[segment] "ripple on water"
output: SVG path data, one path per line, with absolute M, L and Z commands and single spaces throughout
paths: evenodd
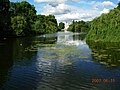
M 92 56 L 91 50 L 88 46 L 85 41 L 78 40 L 79 36 L 77 39 L 72 37 L 73 33 L 64 33 L 58 33 L 58 38 L 57 36 L 58 41 L 53 44 L 55 45 L 49 44 L 41 44 L 41 40 L 40 42 L 41 37 L 39 37 L 38 36 L 39 40 L 34 42 L 34 43 L 38 43 L 37 46 L 33 47 L 38 51 L 32 52 L 28 52 L 27 51 L 25 55 L 21 55 L 25 53 L 20 49 L 22 51 L 17 51 L 19 54 L 20 60 L 17 59 L 16 61 L 17 55 L 16 53 L 15 59 L 13 63 L 14 64 L 11 69 L 8 73 L 8 77 L 2 88 L 4 90 L 108 90 L 107 87 L 111 86 L 107 84 L 92 84 L 91 81 L 92 78 L 102 76 L 109 77 L 110 74 L 112 78 L 115 74 L 118 78 L 119 76 L 119 69 L 113 70 L 114 72 L 111 70 L 106 69 L 106 68 L 98 63 L 94 62 L 92 58 L 94 57 L 94 55 Z M 45 35 L 45 38 L 42 38 L 42 42 L 47 41 L 48 37 L 51 37 L 50 35 Z M 20 56 L 26 56 L 26 58 L 21 57 Z M 30 58 L 29 55 L 31 53 L 35 53 L 30 55 Z M 50 42 L 49 41 L 49 39 L 48 42 L 44 42 L 46 43 Z M 18 50 L 16 49 L 16 47 L 14 51 Z M 68 35 L 67 37 L 64 35 Z M 55 37 L 54 40 L 56 40 Z M 24 46 L 24 44 L 21 45 Z M 70 38 L 69 35 L 69 34 L 70 34 Z M 106 51 L 101 51 L 104 52 Z

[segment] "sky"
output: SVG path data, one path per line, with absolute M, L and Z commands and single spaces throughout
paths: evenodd
M 114 9 L 117 5 L 120 0 L 25 0 L 27 1 L 31 4 L 34 5 L 37 11 L 37 14 L 41 14 L 46 15 L 52 14 L 55 15 L 56 18 L 58 22 L 71 22 L 72 20 L 81 21 L 79 20 L 89 21 L 95 18 L 96 17 L 100 16 L 103 13 L 108 13 L 110 9 Z M 21 0 L 9 0 L 12 2 L 23 1 Z

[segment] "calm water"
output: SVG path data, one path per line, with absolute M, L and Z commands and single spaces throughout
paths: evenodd
M 30 37 L 14 39 L 0 39 L 0 90 L 120 90 L 120 44 L 118 43 L 102 43 L 88 42 L 86 43 L 84 34 L 65 32 L 67 33 L 61 32 L 59 32 L 55 34 L 50 34 L 34 37 Z

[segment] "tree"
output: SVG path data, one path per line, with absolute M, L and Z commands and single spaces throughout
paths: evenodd
M 9 0 L 2 0 L 4 1 L 0 1 L 0 30 L 1 28 L 0 33 L 0 38 L 2 36 L 3 37 L 9 34 L 10 32 L 9 28 L 10 26 L 10 17 L 9 12 L 10 4 Z
M 56 20 L 54 15 L 49 15 L 45 18 L 47 18 L 47 20 L 52 22 L 55 23 L 56 28 L 57 26 L 57 20 Z
M 47 15 L 49 16 L 41 15 L 36 15 L 36 11 L 34 5 L 32 5 L 25 0 L 24 0 L 21 2 L 9 2 L 9 0 L 3 0 L 3 2 L 0 2 L 0 26 L 1 30 L 0 32 L 0 36 L 15 36 L 13 35 L 20 36 L 27 36 L 39 34 L 52 33 L 56 32 L 58 29 L 58 27 L 57 20 L 56 20 L 54 15 Z
M 71 25 L 69 25 L 68 31 L 77 32 L 83 32 L 88 33 L 90 29 L 89 24 L 91 23 L 86 22 L 82 20 L 83 21 L 77 21 L 79 22 L 76 21 L 75 23 L 74 19 Z
M 117 8 L 115 8 L 112 10 L 110 10 L 110 12 L 106 14 L 102 14 L 102 15 L 96 18 L 92 21 L 91 22 L 91 26 L 90 24 L 91 29 L 88 34 L 86 39 L 89 40 L 99 41 L 114 42 L 119 42 L 120 40 L 120 29 L 119 31 L 120 27 L 120 3 L 119 3 Z
M 44 34 L 45 32 L 45 26 L 44 28 L 45 24 L 46 23 L 44 23 L 39 20 L 35 22 L 34 29 L 37 35 L 38 34 Z
M 24 17 L 22 16 L 16 16 L 12 18 L 11 17 L 11 22 L 12 26 L 11 24 L 12 29 L 14 32 L 16 36 L 24 36 L 25 35 L 25 31 L 27 24 L 27 22 L 26 22 Z
M 81 28 L 80 24 L 76 24 L 75 27 L 75 32 L 81 32 Z
M 28 35 L 32 34 L 33 30 L 33 25 L 36 19 L 36 11 L 34 5 L 32 5 L 26 1 L 21 1 L 23 2 L 15 2 L 17 3 L 11 2 L 11 13 L 12 11 L 11 16 L 13 18 L 16 16 L 23 16 L 26 22 L 27 22 L 26 31 L 23 32 L 25 33 L 23 34 Z
M 120 11 L 120 0 L 117 7 Z
M 38 34 L 42 34 L 49 33 L 53 33 L 57 31 L 58 29 L 57 22 L 56 21 L 58 20 L 56 20 L 54 15 L 44 16 L 46 15 L 37 15 L 36 21 L 34 25 L 34 29 L 37 35 Z
M 60 30 L 65 28 L 65 24 L 62 22 L 59 23 L 59 28 Z

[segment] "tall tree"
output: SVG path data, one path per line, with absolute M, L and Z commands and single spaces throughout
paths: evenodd
M 10 30 L 9 29 L 10 23 L 10 19 L 9 12 L 10 4 L 9 0 L 4 0 L 0 1 L 0 30 L 1 28 L 0 33 L 0 37 L 4 37 L 4 36 L 8 35 Z
M 65 28 L 65 24 L 62 22 L 59 23 L 59 28 L 60 30 Z
M 24 0 L 21 2 L 9 2 L 9 0 L 4 0 L 0 2 L 0 28 L 1 28 L 0 32 L 0 36 L 6 36 L 6 37 L 11 35 L 12 37 L 13 35 L 20 36 L 24 36 L 38 34 L 53 33 L 57 31 L 58 29 L 58 27 L 57 20 L 56 20 L 54 15 L 47 15 L 49 16 L 41 15 L 36 15 L 36 11 L 34 5 L 32 5 L 25 0 Z
M 120 2 L 119 0 L 118 7 L 117 7 L 120 11 Z
M 56 20 L 54 15 L 44 16 L 46 15 L 37 15 L 37 17 L 34 27 L 35 32 L 38 34 L 51 33 L 52 33 L 56 32 L 58 28 L 57 24 L 57 20 Z
M 36 12 L 35 7 L 26 1 L 21 1 L 23 2 L 15 2 L 17 3 L 11 2 L 11 12 L 12 12 L 11 16 L 12 18 L 16 16 L 23 16 L 26 22 L 27 22 L 26 31 L 24 31 L 25 35 L 33 34 L 32 33 L 33 29 L 33 25 L 36 19 Z
M 89 23 L 82 20 L 77 22 L 77 20 L 75 23 L 74 19 L 71 25 L 69 25 L 68 31 L 77 32 L 84 32 L 88 33 L 89 29 L 90 31 Z
M 11 26 L 14 31 L 14 34 L 17 36 L 25 36 L 25 31 L 27 24 L 27 22 L 26 22 L 24 17 L 22 16 L 16 16 L 12 18 L 11 21 Z

